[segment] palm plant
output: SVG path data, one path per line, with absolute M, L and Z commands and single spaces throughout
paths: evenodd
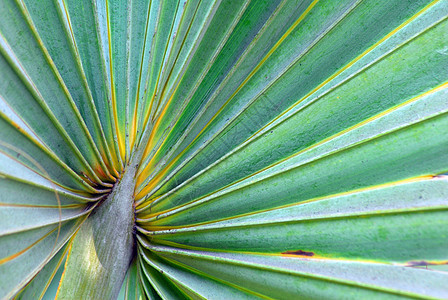
M 0 0 L 0 298 L 37 299 L 133 299 L 358 298 L 448 298 L 448 180 L 444 174 L 448 171 L 448 0 L 335 0 L 217 0 L 213 1 L 111 0 Z

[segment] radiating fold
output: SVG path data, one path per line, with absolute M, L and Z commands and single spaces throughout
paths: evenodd
M 448 200 L 448 1 L 302 0 L 243 1 L 81 0 L 1 0 L 0 5 L 0 298 L 35 299 L 82 294 L 84 289 L 100 294 L 121 299 L 177 299 L 414 298 L 447 298 L 448 260 Z M 115 252 L 124 236 L 126 262 L 117 276 Z

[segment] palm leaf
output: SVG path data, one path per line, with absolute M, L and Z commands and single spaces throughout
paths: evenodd
M 1 0 L 0 11 L 0 298 L 26 299 L 110 299 L 119 299 L 374 298 L 447 298 L 448 200 L 448 26 L 448 1 L 302 0 L 248 1 L 175 1 Z

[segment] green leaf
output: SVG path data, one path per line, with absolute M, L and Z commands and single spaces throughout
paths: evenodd
M 62 272 L 65 261 L 68 248 L 68 245 L 65 245 L 45 266 L 17 297 L 19 299 L 42 299 L 45 297 L 50 298 L 51 296 L 55 297 L 56 292 L 53 291 L 51 287 L 56 278 L 59 283 Z M 48 295 L 53 292 L 54 292 L 54 295 Z
M 7 14 L 2 13 L 0 24 L 1 30 L 1 52 L 9 58 L 10 65 L 19 73 L 21 78 L 32 91 L 35 96 L 35 100 L 40 104 L 50 119 L 52 119 L 65 139 L 69 139 L 78 156 L 83 160 L 85 165 L 89 164 L 88 173 L 96 180 L 101 180 L 94 170 L 104 171 L 101 158 L 97 148 L 73 100 L 72 96 L 69 92 L 49 55 L 36 31 L 34 24 L 24 14 L 24 7 L 9 0 L 2 3 L 3 11 L 8 10 Z M 16 62 L 20 61 L 20 65 Z
M 150 276 L 156 280 L 159 278 L 163 278 L 174 285 L 190 298 L 197 299 L 214 299 L 218 298 L 237 299 L 248 299 L 257 298 L 246 289 L 228 285 L 217 280 L 212 280 L 208 274 L 191 272 L 191 268 L 185 269 L 169 263 L 152 254 L 145 250 L 141 249 L 141 252 L 144 260 L 143 267 L 147 269 Z M 175 298 L 175 295 L 163 295 L 164 298 Z M 161 295 L 168 292 L 160 291 Z
M 335 295 L 344 295 L 350 298 L 377 297 L 381 298 L 422 297 L 442 298 L 446 296 L 445 284 L 448 274 L 398 266 L 372 263 L 337 260 L 300 258 L 247 254 L 197 251 L 154 246 L 151 250 L 168 260 L 198 271 L 204 272 L 213 278 L 219 278 L 229 284 L 248 288 L 253 291 L 271 298 L 282 299 L 297 297 L 331 298 Z M 432 288 L 428 289 L 429 284 Z
M 134 259 L 131 264 L 129 268 L 121 290 L 118 299 L 141 299 L 145 297 L 145 294 L 142 286 L 141 279 L 141 272 L 142 272 L 136 259 Z
M 2 245 L 0 252 L 0 295 L 4 298 L 11 298 L 33 278 L 67 242 L 79 226 L 83 219 L 65 222 L 61 224 L 57 224 L 0 237 L 0 245 Z
M 5 0 L 0 2 L 0 299 L 87 299 L 293 299 L 448 298 L 448 234 L 448 100 L 448 0 L 339 0 L 251 0 L 175 1 Z

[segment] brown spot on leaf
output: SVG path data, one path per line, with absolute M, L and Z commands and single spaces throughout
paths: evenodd
M 407 262 L 405 266 L 410 267 L 428 266 L 437 265 L 448 265 L 448 261 L 426 261 L 423 260 L 419 261 L 411 261 Z
M 421 260 L 423 261 L 411 261 L 406 264 L 406 266 L 412 267 L 423 266 L 427 266 L 428 264 L 428 262 Z
M 286 251 L 281 253 L 284 254 L 291 255 L 306 256 L 310 256 L 308 257 L 314 256 L 314 253 L 313 252 L 309 252 L 301 250 L 296 250 L 294 251 Z

